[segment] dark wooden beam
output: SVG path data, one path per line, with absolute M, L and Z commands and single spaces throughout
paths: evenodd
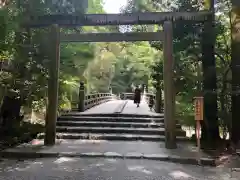
M 45 135 L 44 144 L 47 145 L 53 145 L 55 144 L 56 132 L 57 110 L 58 112 L 58 102 L 59 82 L 59 76 L 60 56 L 60 29 L 58 25 L 52 25 L 49 40 L 49 47 L 50 55 L 49 53 L 50 58 L 49 69 L 48 92 L 48 104 L 46 120 L 45 127 Z
M 165 133 L 165 142 L 166 148 L 170 149 L 174 149 L 177 147 L 176 142 L 176 129 L 175 108 L 175 99 L 174 78 L 174 68 L 173 47 L 173 23 L 170 21 L 166 21 L 164 24 L 164 41 L 163 45 L 164 49 L 163 48 L 164 62 L 163 74 L 164 88 L 164 113 Z
M 85 33 L 81 34 L 79 33 L 71 34 L 67 34 L 61 33 L 61 42 L 117 42 L 124 41 L 128 42 L 139 41 L 162 41 L 163 39 L 163 33 L 161 32 L 144 32 L 146 33 L 140 32 L 136 32 L 134 33 Z
M 193 21 L 204 21 L 208 19 L 208 16 L 212 13 L 209 11 L 200 11 L 198 12 L 143 12 L 135 13 L 113 14 L 93 14 L 71 15 L 65 15 L 61 14 L 30 17 L 22 24 L 23 26 L 34 27 L 44 27 L 49 26 L 52 24 L 57 24 L 60 26 L 70 26 L 68 27 L 75 26 L 94 26 L 117 25 L 133 25 L 140 24 L 138 25 L 151 24 L 160 24 L 166 21 L 184 20 Z

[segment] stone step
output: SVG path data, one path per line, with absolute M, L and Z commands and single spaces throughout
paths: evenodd
M 133 117 L 142 118 L 164 118 L 164 115 L 162 114 L 157 114 L 157 113 L 154 115 L 138 114 L 130 114 L 114 113 L 93 113 L 89 114 L 85 112 L 81 113 L 77 112 L 70 112 L 68 113 L 63 114 L 60 116 L 72 116 L 89 117 L 128 117 L 135 118 Z
M 164 123 L 144 123 L 126 122 L 111 122 L 93 121 L 58 121 L 57 124 L 57 126 L 66 126 L 83 127 L 87 126 L 96 127 L 122 127 L 131 128 L 129 127 L 138 128 L 164 128 Z M 176 127 L 180 129 L 181 127 L 181 125 L 177 124 Z
M 145 123 L 149 123 L 153 122 L 158 123 L 163 123 L 164 121 L 164 119 L 162 118 L 145 118 L 127 117 L 100 117 L 82 116 L 60 116 L 58 119 L 58 121 L 97 121 L 102 122 L 100 121 L 111 122 L 128 122 Z
M 107 140 L 118 141 L 122 140 L 127 141 L 134 141 L 138 140 L 145 141 L 165 141 L 165 136 L 157 135 L 149 135 L 131 134 L 109 134 L 93 133 L 95 134 L 84 133 L 78 134 L 80 133 L 57 133 L 56 136 L 59 139 L 72 139 L 76 140 L 78 139 L 97 140 Z M 185 137 L 177 136 L 177 141 L 189 141 L 189 139 Z M 40 134 L 39 134 L 38 138 L 44 138 L 44 133 Z
M 71 133 L 100 133 L 109 134 L 113 133 L 122 134 L 135 134 L 152 135 L 165 135 L 165 129 L 163 128 L 123 128 L 117 127 L 119 128 L 107 127 L 77 127 L 61 126 L 57 126 L 56 129 L 57 132 L 64 133 L 66 132 Z M 176 132 L 178 136 L 186 136 L 186 132 L 181 130 L 177 130 Z

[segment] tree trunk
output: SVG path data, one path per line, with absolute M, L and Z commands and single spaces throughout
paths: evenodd
M 22 119 L 22 118 L 20 115 L 20 111 L 22 103 L 20 99 L 14 96 L 7 96 L 9 95 L 5 96 L 1 107 L 1 108 L 0 112 L 1 110 L 2 126 L 8 131 L 6 132 L 11 132 L 12 129 L 18 124 L 19 124 Z
M 214 148 L 216 145 L 215 143 L 220 139 L 219 132 L 218 120 L 217 115 L 217 99 L 216 88 L 217 90 L 216 69 L 214 51 L 215 42 L 214 23 L 214 15 L 213 13 L 205 23 L 204 21 L 204 27 L 202 36 L 202 54 L 203 82 L 204 104 L 204 108 L 205 112 L 204 121 L 202 124 L 202 142 L 206 142 L 202 145 L 210 146 Z M 212 3 L 209 9 L 213 9 L 213 1 Z
M 160 97 L 159 101 L 159 105 L 160 113 L 164 112 L 163 111 L 163 104 L 162 93 L 162 89 L 164 88 L 160 88 L 159 91 L 159 99 Z
M 162 95 L 162 89 L 159 85 L 156 89 L 156 98 L 155 102 L 156 100 L 155 105 L 155 109 L 157 113 L 162 113 L 162 108 L 163 110 L 162 106 L 163 108 Z
M 240 47 L 240 5 L 236 0 L 232 0 L 231 22 L 232 40 L 231 48 L 232 48 L 231 56 L 232 60 L 232 131 L 231 133 L 232 137 L 232 141 L 235 145 L 239 142 L 240 138 L 240 120 L 239 122 L 240 117 L 240 113 L 239 109 L 240 105 L 240 95 L 239 91 L 240 83 L 240 53 L 239 55 Z

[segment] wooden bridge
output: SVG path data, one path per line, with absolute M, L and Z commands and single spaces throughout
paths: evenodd
M 165 134 L 165 130 L 166 122 L 164 122 L 164 115 L 156 112 L 148 107 L 148 98 L 152 94 L 143 94 L 141 99 L 140 108 L 132 101 L 133 93 L 123 93 L 121 97 L 110 93 L 98 93 L 96 94 L 85 95 L 84 102 L 77 103 L 81 108 L 76 108 L 69 112 L 62 113 L 58 118 L 55 129 L 56 129 L 56 135 L 57 139 L 75 139 L 114 140 L 120 140 L 131 141 L 135 140 L 148 141 L 166 141 Z M 177 140 L 182 141 L 187 140 L 185 132 L 181 130 L 181 126 L 177 122 L 175 131 Z M 44 138 L 44 133 L 38 137 L 40 138 Z

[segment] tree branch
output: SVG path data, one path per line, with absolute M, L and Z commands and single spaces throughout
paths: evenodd
M 224 65 L 228 65 L 223 56 L 222 56 L 216 52 L 213 53 L 221 60 Z

